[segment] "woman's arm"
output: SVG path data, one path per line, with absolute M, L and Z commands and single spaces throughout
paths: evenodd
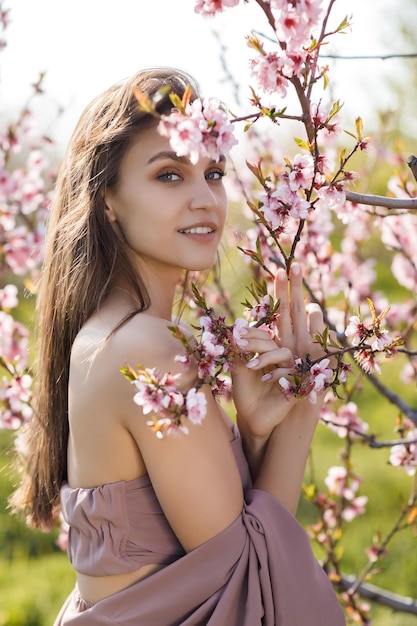
M 254 484 L 255 488 L 265 490 L 277 497 L 280 501 L 292 514 L 296 513 L 310 447 L 319 417 L 319 409 L 316 405 L 312 405 L 308 400 L 302 400 L 292 409 L 285 420 L 274 429 L 269 438 L 258 474 Z
M 219 405 L 206 384 L 199 390 L 206 395 L 207 413 L 200 425 L 187 422 L 189 434 L 167 435 L 159 440 L 147 423 L 151 415 L 143 414 L 142 408 L 133 402 L 135 390 L 119 372 L 121 364 L 128 363 L 134 368 L 138 362 L 143 367 L 181 375 L 176 386 L 184 393 L 195 384 L 196 373 L 192 366 L 186 371 L 174 358 L 185 348 L 175 339 L 164 321 L 144 314 L 139 314 L 118 331 L 110 340 L 102 357 L 109 356 L 105 364 L 112 369 L 105 377 L 113 387 L 113 403 L 112 411 L 121 425 L 130 435 L 136 443 L 163 511 L 176 535 L 187 552 L 206 542 L 230 525 L 241 513 L 243 505 L 243 490 L 239 472 L 230 442 L 233 437 L 232 431 L 226 424 Z

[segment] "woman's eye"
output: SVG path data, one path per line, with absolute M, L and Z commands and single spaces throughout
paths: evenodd
M 168 182 L 173 182 L 181 179 L 181 176 L 175 172 L 171 171 L 167 171 L 160 173 L 157 178 L 160 180 Z
M 227 173 L 223 170 L 218 169 L 220 170 L 215 170 L 211 172 L 206 175 L 206 178 L 210 180 L 221 180 L 226 174 Z

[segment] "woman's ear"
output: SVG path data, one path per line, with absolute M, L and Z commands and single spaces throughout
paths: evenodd
M 113 224 L 117 222 L 117 217 L 113 207 L 113 203 L 112 200 L 111 195 L 107 190 L 104 194 L 105 212 L 105 214 L 110 223 Z

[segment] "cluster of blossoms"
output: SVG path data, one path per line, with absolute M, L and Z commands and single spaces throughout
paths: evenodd
M 320 416 L 323 422 L 334 432 L 341 438 L 345 438 L 349 436 L 352 439 L 359 439 L 361 435 L 366 434 L 370 426 L 360 418 L 358 411 L 358 405 L 351 401 L 339 407 L 337 411 L 333 411 L 327 403 L 322 407 Z
M 168 137 L 173 150 L 180 156 L 188 156 L 193 164 L 197 162 L 200 157 L 208 157 L 217 162 L 221 155 L 226 155 L 237 142 L 234 135 L 233 126 L 219 100 L 214 98 L 197 99 L 192 102 L 188 102 L 173 110 L 167 115 L 162 115 L 157 129 L 161 135 Z
M 344 466 L 334 466 L 329 468 L 328 473 L 325 479 L 325 483 L 331 496 L 335 496 L 343 501 L 341 516 L 346 522 L 350 522 L 357 516 L 364 514 L 366 505 L 368 500 L 367 496 L 358 496 L 357 492 L 361 482 L 360 477 L 350 472 Z M 323 516 L 326 523 L 329 527 L 335 527 L 336 523 L 336 509 L 337 505 L 335 500 L 332 506 L 328 506 L 324 512 Z
M 301 397 L 306 396 L 312 404 L 316 403 L 318 395 L 332 384 L 335 374 L 332 368 L 329 367 L 330 359 L 325 358 L 318 362 L 310 365 L 307 358 L 306 362 L 299 358 L 295 359 L 295 372 L 293 375 L 294 381 L 293 385 L 287 378 L 283 377 L 278 381 L 286 397 Z
M 29 333 L 28 329 L 14 318 L 9 311 L 18 305 L 18 288 L 10 283 L 0 290 L 0 367 L 8 374 L 0 379 L 0 428 L 7 428 L 16 429 L 33 413 L 30 406 L 32 378 L 27 374 L 23 373 L 27 366 Z
M 387 314 L 388 310 L 383 311 L 377 316 L 374 306 L 372 302 L 368 300 L 371 309 L 372 317 L 368 322 L 363 322 L 359 315 L 355 315 L 351 317 L 345 331 L 345 335 L 351 339 L 352 346 L 356 346 L 359 348 L 354 353 L 354 357 L 363 370 L 368 373 L 376 372 L 381 373 L 381 369 L 376 359 L 378 353 L 384 353 L 388 356 L 395 354 L 398 346 L 402 343 L 402 339 L 398 337 L 396 338 L 391 337 L 387 329 L 381 327 L 382 322 Z
M 270 6 L 274 21 L 275 34 L 280 45 L 279 49 L 268 53 L 257 38 L 249 38 L 249 44 L 258 52 L 258 56 L 251 61 L 251 71 L 260 88 L 266 93 L 277 94 L 284 99 L 286 95 L 290 80 L 294 77 L 302 78 L 305 73 L 305 67 L 314 67 L 312 38 L 311 33 L 316 28 L 322 13 L 321 0 L 301 0 L 294 2 L 287 0 L 271 0 Z
M 147 423 L 155 433 L 158 438 L 162 438 L 166 434 L 176 434 L 180 432 L 185 434 L 189 432 L 184 420 L 188 419 L 190 423 L 200 424 L 206 413 L 206 399 L 204 394 L 193 387 L 185 394 L 177 389 L 176 382 L 180 375 L 173 375 L 161 372 L 154 368 L 139 368 L 136 372 L 129 367 L 125 367 L 121 370 L 127 379 L 131 381 L 135 388 L 134 402 L 141 407 L 145 415 L 150 414 L 151 419 Z
M 343 466 L 333 466 L 329 468 L 325 481 L 328 493 L 313 490 L 310 495 L 310 500 L 321 510 L 322 516 L 322 520 L 309 528 L 309 534 L 319 545 L 324 546 L 328 544 L 331 540 L 332 534 L 337 530 L 340 519 L 348 523 L 352 521 L 357 517 L 364 514 L 366 505 L 368 501 L 367 496 L 363 496 L 357 495 L 358 490 L 361 483 L 361 478 L 347 469 Z M 308 489 L 307 496 L 309 497 Z
M 310 154 L 305 154 L 298 154 L 292 159 L 286 159 L 286 168 L 277 174 L 273 183 L 265 179 L 261 180 L 264 190 L 259 199 L 259 210 L 273 231 L 281 234 L 287 229 L 289 217 L 296 221 L 305 220 L 316 206 L 321 209 L 330 208 L 335 211 L 344 204 L 346 198 L 342 183 L 334 184 L 326 184 L 326 175 L 329 165 L 323 156 L 315 161 Z
M 50 167 L 46 154 L 51 145 L 49 138 L 40 136 L 36 129 L 31 111 L 28 107 L 23 109 L 18 118 L 0 131 L 0 279 L 12 274 L 19 277 L 16 283 L 24 286 L 28 292 L 32 291 L 42 259 L 46 217 L 55 173 Z M 16 428 L 31 415 L 30 400 L 31 377 L 27 374 L 28 358 L 29 330 L 15 319 L 11 311 L 17 308 L 19 304 L 17 284 L 3 284 L 0 293 L 0 367 L 6 375 L 0 379 L 0 427 Z M 8 11 L 0 11 L 0 24 L 5 28 L 8 22 Z M 42 75 L 34 86 L 34 94 L 41 93 Z
M 311 155 L 299 155 L 295 156 L 293 160 L 289 165 L 289 170 L 281 174 L 274 185 L 269 184 L 265 186 L 265 192 L 259 197 L 260 210 L 263 214 L 265 219 L 274 231 L 282 232 L 285 228 L 289 217 L 298 220 L 307 218 L 309 210 L 312 208 L 310 202 L 306 199 L 305 190 L 311 189 L 312 183 L 314 176 L 314 162 Z
M 217 397 L 228 395 L 230 391 L 230 382 L 226 375 L 231 373 L 236 357 L 248 361 L 252 355 L 245 350 L 246 343 L 244 339 L 249 323 L 247 319 L 237 318 L 232 325 L 227 324 L 224 316 L 216 313 L 214 309 L 208 307 L 204 297 L 194 288 L 197 305 L 202 308 L 205 314 L 199 318 L 199 325 L 195 327 L 199 332 L 198 337 L 190 339 L 178 326 L 171 327 L 173 334 L 186 347 L 186 353 L 176 356 L 176 361 L 187 368 L 192 360 L 196 363 L 199 382 L 185 394 L 177 389 L 176 384 L 180 375 L 174 375 L 140 367 L 136 372 L 130 367 L 122 367 L 120 372 L 137 387 L 133 402 L 141 406 L 144 414 L 152 414 L 152 419 L 147 423 L 156 433 L 158 437 L 179 432 L 188 433 L 185 421 L 187 417 L 193 424 L 199 424 L 206 415 L 206 407 L 205 396 L 199 389 L 206 384 L 210 386 L 211 393 Z M 297 357 L 294 361 L 294 371 L 290 375 L 292 382 L 283 377 L 278 381 L 285 397 L 307 397 L 311 403 L 316 403 L 318 395 L 333 385 L 336 377 L 335 371 L 330 367 L 330 358 L 325 358 L 313 363 L 307 355 L 305 360 Z M 272 327 L 278 315 L 279 303 L 275 303 L 270 296 L 263 296 L 251 309 L 251 323 L 263 329 L 273 335 Z
M 31 390 L 32 386 L 32 378 L 28 374 L 20 375 L 16 375 L 12 378 L 3 377 L 2 386 L 0 389 L 0 428 L 17 429 L 32 415 L 33 411 L 30 404 L 32 394 Z

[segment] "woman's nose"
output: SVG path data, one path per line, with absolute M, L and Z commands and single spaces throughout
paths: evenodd
M 189 207 L 192 210 L 197 210 L 201 209 L 205 210 L 210 209 L 217 207 L 218 203 L 217 197 L 211 188 L 207 180 L 205 178 L 203 181 L 199 180 L 194 184 L 190 194 Z

